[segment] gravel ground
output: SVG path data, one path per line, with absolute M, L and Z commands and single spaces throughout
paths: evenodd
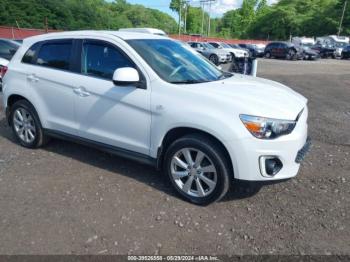
M 259 75 L 288 85 L 309 98 L 310 114 L 309 126 L 314 145 L 297 178 L 281 183 L 272 184 L 261 187 L 238 184 L 223 201 L 206 207 L 197 207 L 179 199 L 161 173 L 151 168 L 76 144 L 55 140 L 43 149 L 33 151 L 24 149 L 15 144 L 0 108 L 0 254 L 217 254 L 350 254 L 350 221 L 349 217 L 350 197 L 350 102 L 350 61 L 328 60 L 313 62 L 298 61 L 260 60 L 259 65 Z

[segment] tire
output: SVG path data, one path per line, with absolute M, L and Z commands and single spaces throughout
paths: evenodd
M 213 64 L 218 65 L 219 65 L 219 60 L 217 55 L 213 54 L 214 55 L 210 55 L 209 59 Z
M 292 50 L 291 50 L 287 53 L 286 58 L 288 60 L 294 60 L 296 55 L 296 53 Z
M 44 135 L 40 120 L 36 111 L 32 105 L 26 100 L 19 100 L 11 107 L 10 116 L 10 122 L 14 136 L 17 142 L 21 145 L 26 148 L 34 149 L 42 146 L 48 142 L 48 138 Z
M 271 53 L 270 52 L 266 52 L 265 54 L 265 58 L 266 58 L 270 59 L 271 57 Z
M 182 198 L 192 203 L 199 205 L 206 205 L 218 201 L 225 196 L 228 191 L 233 178 L 231 169 L 228 161 L 222 149 L 215 140 L 207 136 L 200 134 L 191 134 L 183 137 L 177 140 L 170 145 L 166 152 L 164 160 L 164 168 L 173 186 Z M 187 163 L 191 161 L 193 163 Z

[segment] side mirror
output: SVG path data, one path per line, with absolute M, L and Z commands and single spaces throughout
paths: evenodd
M 134 84 L 134 85 L 139 83 L 140 81 L 140 77 L 138 72 L 135 68 L 129 67 L 124 67 L 126 68 L 122 68 L 116 69 L 113 75 L 113 83 L 118 86 L 125 86 Z

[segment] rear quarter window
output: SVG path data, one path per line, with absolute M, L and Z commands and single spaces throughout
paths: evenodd
M 23 57 L 22 60 L 23 63 L 32 64 L 34 64 L 34 58 L 39 46 L 40 46 L 40 43 L 35 43 L 37 44 L 32 45 L 27 51 Z

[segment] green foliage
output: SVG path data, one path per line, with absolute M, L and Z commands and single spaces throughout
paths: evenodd
M 340 19 L 345 0 L 281 0 L 276 4 L 272 6 L 268 6 L 266 0 L 243 0 L 242 8 L 226 12 L 221 19 L 217 22 L 218 26 L 216 33 L 217 36 L 231 37 L 236 38 L 275 39 L 285 40 L 289 39 L 290 35 L 309 36 L 320 36 L 333 34 L 337 33 Z M 341 34 L 346 35 L 350 35 L 350 1 L 348 1 Z
M 177 26 L 176 21 L 169 15 L 157 10 L 147 8 L 140 5 L 132 5 L 123 0 L 117 0 L 113 2 L 108 2 L 104 0 L 59 0 L 1 0 L 0 9 L 0 20 L 2 25 L 17 26 L 16 22 L 20 27 L 27 28 L 45 28 L 45 18 L 47 18 L 49 28 L 64 30 L 95 29 L 108 29 L 115 30 L 126 27 L 152 27 L 161 29 L 169 33 L 175 33 Z

